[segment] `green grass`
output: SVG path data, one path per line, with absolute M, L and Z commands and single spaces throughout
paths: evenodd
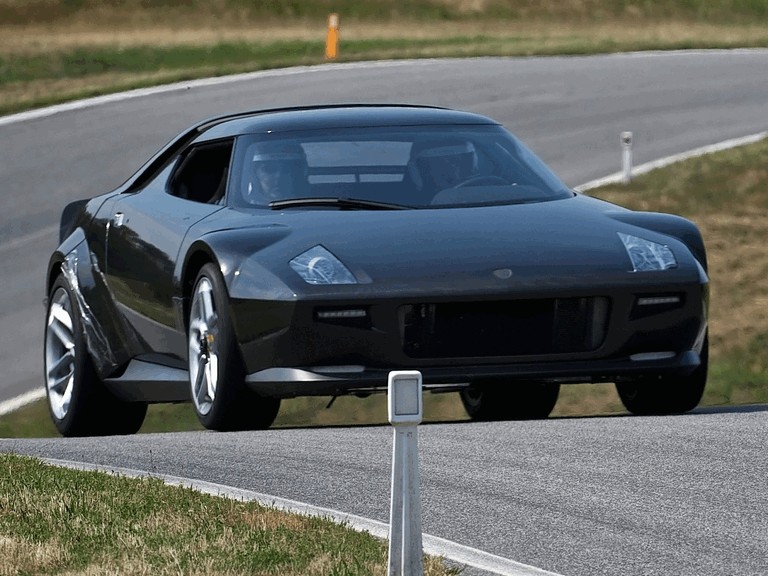
M 324 51 L 323 42 L 280 41 L 266 44 L 244 43 L 222 43 L 210 46 L 185 46 L 162 48 L 147 46 L 137 46 L 123 49 L 110 47 L 94 49 L 82 48 L 48 54 L 25 55 L 0 58 L 0 84 L 25 81 L 66 77 L 75 78 L 108 73 L 142 73 L 152 71 L 170 71 L 196 68 L 224 70 L 237 68 L 244 64 L 253 65 L 263 61 L 269 62 L 272 67 L 288 66 L 319 60 L 316 56 Z
M 136 479 L 53 467 L 30 458 L 0 453 L 0 574 L 76 574 L 97 576 L 103 574 L 268 575 L 297 576 L 386 574 L 387 543 L 364 532 L 358 532 L 328 519 L 288 514 L 253 502 L 244 502 L 204 494 L 188 488 L 168 486 L 158 479 Z M 446 567 L 441 560 L 430 557 L 425 560 L 425 573 L 431 576 L 458 574 L 456 569 Z

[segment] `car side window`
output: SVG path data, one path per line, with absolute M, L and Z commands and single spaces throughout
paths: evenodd
M 223 198 L 226 186 L 233 145 L 233 140 L 223 140 L 191 146 L 182 156 L 169 183 L 168 192 L 173 196 L 201 203 L 219 203 Z

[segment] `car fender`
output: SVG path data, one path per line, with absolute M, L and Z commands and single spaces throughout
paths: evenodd
M 287 226 L 270 224 L 245 228 L 219 230 L 204 234 L 192 242 L 177 266 L 176 279 L 181 287 L 182 297 L 181 317 L 186 318 L 187 302 L 192 292 L 194 282 L 201 267 L 208 262 L 214 262 L 220 270 L 229 294 L 233 298 L 252 298 L 268 291 L 270 297 L 274 297 L 275 285 L 283 285 L 281 281 L 265 268 L 260 266 L 253 260 L 253 256 L 286 237 L 291 232 Z M 260 274 L 253 274 L 254 268 L 259 268 Z M 290 292 L 286 287 L 285 292 Z
M 122 342 L 125 336 L 125 330 L 109 299 L 109 292 L 96 260 L 90 252 L 84 231 L 77 227 L 62 243 L 52 256 L 49 265 L 49 277 L 51 284 L 59 274 L 63 276 L 75 300 L 88 351 L 99 376 L 104 377 L 112 373 L 129 359 L 124 347 L 120 348 L 112 344 L 116 342 Z

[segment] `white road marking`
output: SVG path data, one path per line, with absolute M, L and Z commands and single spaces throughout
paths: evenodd
M 326 508 L 318 507 L 296 501 L 204 481 L 147 472 L 139 470 L 99 465 L 72 461 L 44 458 L 43 461 L 52 465 L 87 471 L 98 471 L 120 476 L 139 478 L 157 478 L 169 485 L 190 488 L 203 493 L 245 501 L 255 501 L 262 505 L 298 514 L 328 518 L 338 523 L 343 523 L 356 530 L 368 532 L 374 536 L 386 540 L 388 536 L 388 524 L 374 520 Z M 517 562 L 441 538 L 424 534 L 423 539 L 424 552 L 431 555 L 440 556 L 452 561 L 503 576 L 563 576 L 559 574 Z
M 6 415 L 19 409 L 46 396 L 46 391 L 42 387 L 37 389 L 27 392 L 11 399 L 0 403 L 0 416 Z

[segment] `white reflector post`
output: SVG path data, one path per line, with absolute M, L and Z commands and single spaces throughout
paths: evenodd
M 419 464 L 418 459 L 418 425 L 422 419 L 422 374 L 418 371 L 391 371 L 388 378 L 388 418 L 394 428 L 393 445 L 390 524 L 389 537 L 388 576 L 418 576 L 423 574 Z
M 633 135 L 631 131 L 625 131 L 620 133 L 620 138 L 622 149 L 622 180 L 624 184 L 628 184 L 631 180 L 632 174 L 632 163 L 633 165 L 632 157 Z

